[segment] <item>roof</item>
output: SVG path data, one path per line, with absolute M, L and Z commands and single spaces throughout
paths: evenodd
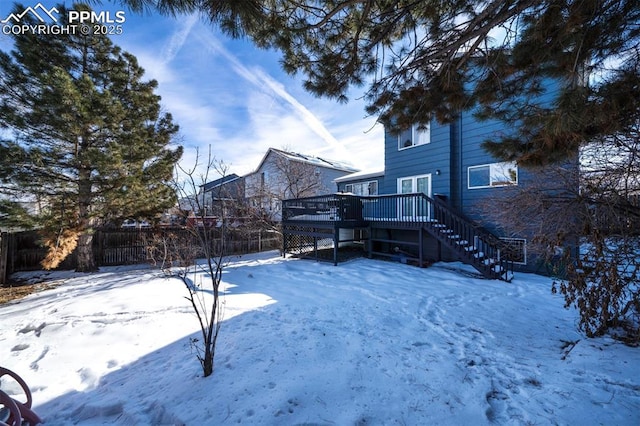
M 384 170 L 374 170 L 376 171 L 368 170 L 363 170 L 357 172 L 334 179 L 334 182 L 339 183 L 358 180 L 384 176 Z
M 240 178 L 237 174 L 233 173 L 235 174 L 230 174 L 226 176 L 224 176 L 216 180 L 209 182 L 206 183 L 200 186 L 204 192 L 209 191 L 224 184 L 231 182 Z
M 271 153 L 287 158 L 293 161 L 297 161 L 322 167 L 350 173 L 359 171 L 358 169 L 345 162 L 341 162 L 303 154 L 281 150 L 274 148 L 269 148 L 267 152 L 256 169 L 256 171 L 262 167 L 268 156 Z

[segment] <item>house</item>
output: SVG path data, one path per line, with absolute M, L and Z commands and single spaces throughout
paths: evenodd
M 428 126 L 415 125 L 398 134 L 387 130 L 385 134 L 385 168 L 383 172 L 357 173 L 337 178 L 338 194 L 286 200 L 283 207 L 284 252 L 302 255 L 313 255 L 319 259 L 318 247 L 333 248 L 333 263 L 338 263 L 340 247 L 357 241 L 368 255 L 388 256 L 403 261 L 412 261 L 422 265 L 427 262 L 460 260 L 473 266 L 486 277 L 510 281 L 514 271 L 540 271 L 540 261 L 526 249 L 530 235 L 502 235 L 500 223 L 482 209 L 495 197 L 508 196 L 508 189 L 536 182 L 536 173 L 521 168 L 516 164 L 495 159 L 480 146 L 483 141 L 507 131 L 500 122 L 477 120 L 471 111 L 464 111 L 450 123 L 442 124 L 433 119 Z
M 278 222 L 281 218 L 281 199 L 294 198 L 306 197 L 335 192 L 336 188 L 335 179 L 358 171 L 346 163 L 344 163 L 308 155 L 273 148 L 269 148 L 254 172 L 244 176 L 245 190 L 245 197 L 250 207 L 260 211 L 271 220 Z
M 338 191 L 361 196 L 373 196 L 379 194 L 379 186 L 384 178 L 384 170 L 378 170 L 374 171 L 361 171 L 338 178 L 334 180 L 338 187 Z
M 200 185 L 198 194 L 194 196 L 182 198 L 179 202 L 179 206 L 181 210 L 187 214 L 187 224 L 194 224 L 212 226 L 218 226 L 221 218 L 234 221 L 243 216 L 244 212 L 244 179 L 236 174 L 229 174 L 210 182 Z
M 235 207 L 230 211 L 226 211 L 233 206 L 237 206 L 238 202 L 244 200 L 244 178 L 233 173 L 210 182 L 208 182 L 200 186 L 199 197 L 201 208 L 205 209 L 204 216 L 224 216 L 235 215 Z

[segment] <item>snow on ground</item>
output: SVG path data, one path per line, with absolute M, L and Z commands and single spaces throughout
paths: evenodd
M 640 425 L 640 349 L 627 347 L 609 338 L 587 339 L 576 331 L 577 313 L 563 308 L 563 297 L 551 294 L 549 278 L 519 273 L 511 284 L 474 278 L 465 265 L 440 263 L 425 269 L 384 261 L 360 259 L 335 266 L 302 260 L 284 259 L 273 253 L 238 258 L 225 269 L 225 318 L 220 335 L 214 375 L 203 379 L 189 340 L 198 336 L 198 326 L 179 280 L 163 278 L 159 270 L 136 267 L 103 268 L 96 274 L 51 273 L 48 280 L 60 280 L 61 285 L 0 308 L 0 364 L 22 375 L 33 390 L 35 409 L 50 425 L 222 425 L 226 424 L 411 425 L 472 425 L 493 424 Z

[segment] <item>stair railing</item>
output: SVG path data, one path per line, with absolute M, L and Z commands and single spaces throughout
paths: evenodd
M 491 278 L 508 279 L 513 273 L 513 262 L 503 255 L 506 244 L 492 234 L 454 210 L 443 201 L 437 198 L 432 198 L 423 193 L 412 193 L 408 194 L 396 194 L 362 197 L 364 220 L 391 225 L 397 228 L 406 227 L 424 227 L 441 242 L 451 249 L 464 261 L 471 264 L 485 276 Z
M 506 244 L 494 235 L 454 210 L 442 200 L 428 198 L 433 205 L 434 215 L 434 220 L 426 225 L 437 231 L 442 230 L 447 233 L 446 238 L 452 241 L 450 245 L 459 255 L 470 261 L 487 277 L 508 279 L 513 273 L 513 261 L 509 259 L 505 255 Z
M 508 280 L 513 276 L 513 262 L 505 256 L 505 243 L 489 232 L 454 210 L 445 202 L 437 198 L 432 198 L 423 193 L 409 193 L 372 196 L 357 196 L 350 194 L 337 194 L 288 200 L 283 201 L 283 222 L 345 222 L 365 224 L 373 222 L 398 228 L 426 229 L 436 238 L 456 253 L 461 260 L 472 265 L 486 277 Z

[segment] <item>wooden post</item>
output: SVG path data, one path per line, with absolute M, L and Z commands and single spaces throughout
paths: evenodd
M 286 258 L 287 245 L 287 235 L 285 229 L 286 229 L 283 225 L 282 230 L 282 236 L 283 234 L 282 243 L 282 257 L 285 258 Z
M 104 247 L 103 246 L 103 233 L 101 230 L 97 230 L 94 235 L 94 239 L 96 239 L 97 239 L 97 244 L 93 244 L 95 249 L 94 257 L 96 264 L 99 268 L 100 266 L 104 266 L 103 251 Z
M 319 258 L 318 253 L 318 237 L 314 235 L 313 238 L 313 247 L 315 259 L 317 262 Z M 315 227 L 313 230 L 314 234 L 316 232 Z
M 0 234 L 0 285 L 4 285 L 7 281 L 7 271 L 8 249 L 8 233 L 2 231 Z
M 419 229 L 418 237 L 419 239 L 419 267 L 422 268 L 423 266 L 423 251 L 424 239 L 423 232 L 423 228 L 422 225 Z
M 334 231 L 334 245 L 333 256 L 334 266 L 337 266 L 338 262 L 338 256 L 339 236 L 339 232 L 340 228 L 335 226 Z

